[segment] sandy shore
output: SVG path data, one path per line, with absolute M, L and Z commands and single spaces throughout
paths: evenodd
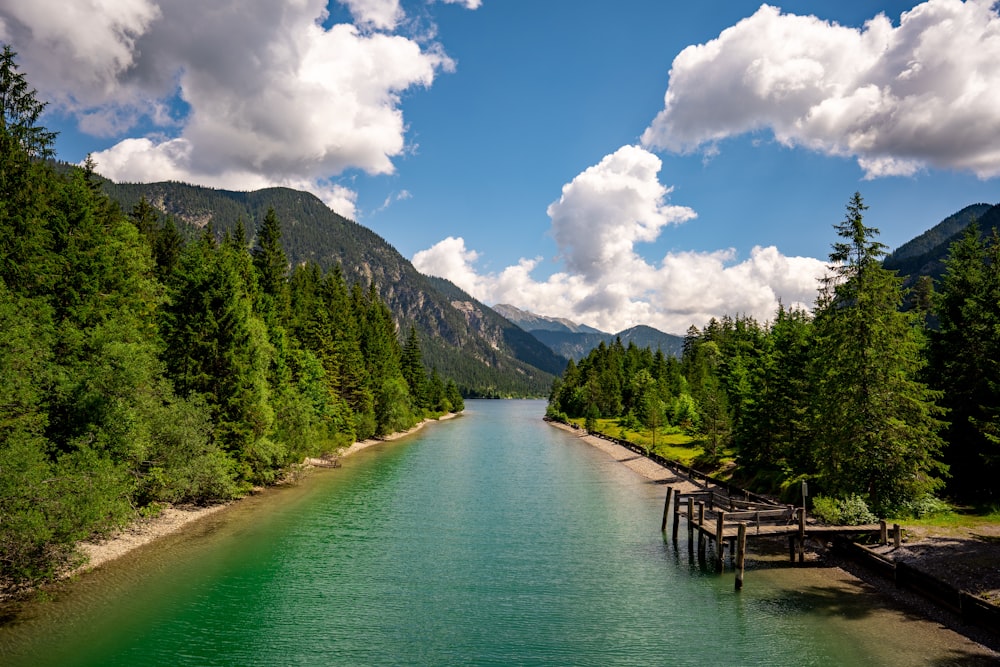
M 67 577 L 94 569 L 131 551 L 150 543 L 159 538 L 171 534 L 192 523 L 223 509 L 233 503 L 223 503 L 205 507 L 167 507 L 153 518 L 137 521 L 108 539 L 93 542 L 87 541 L 79 543 L 77 547 L 87 560 L 84 564 L 66 573 Z M 339 451 L 338 456 L 342 457 L 349 456 L 372 446 L 389 441 L 397 440 L 417 432 L 429 423 L 451 419 L 459 415 L 451 412 L 437 420 L 430 419 L 424 420 L 408 431 L 396 433 L 377 439 L 370 439 L 353 443 L 350 447 Z M 323 462 L 319 460 L 307 459 L 303 462 L 306 466 Z
M 624 447 L 601 438 L 589 435 L 583 429 L 575 429 L 563 423 L 551 421 L 550 425 L 572 433 L 588 444 L 605 452 L 614 459 L 650 480 L 679 489 L 681 493 L 688 493 L 703 490 L 703 488 L 686 477 Z

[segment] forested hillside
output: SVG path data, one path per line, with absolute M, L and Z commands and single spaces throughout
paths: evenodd
M 907 312 L 900 311 L 906 292 L 900 278 L 880 264 L 885 247 L 877 241 L 878 230 L 863 224 L 863 200 L 857 195 L 850 201 L 831 253 L 831 271 L 818 295 L 814 313 L 779 308 L 772 322 L 760 323 L 749 317 L 725 318 L 689 330 L 679 363 L 635 346 L 601 345 L 577 364 L 572 362 L 552 392 L 549 409 L 554 416 L 585 418 L 591 426 L 600 418 L 693 435 L 705 450 L 705 463 L 734 455 L 737 476 L 760 489 L 795 495 L 801 481 L 808 480 L 811 493 L 854 508 L 866 506 L 881 516 L 918 515 L 935 504 L 935 494 L 945 493 L 965 501 L 997 502 L 1000 461 L 1000 255 L 1000 237 L 995 229 L 985 239 L 974 223 L 950 247 L 938 289 Z M 939 324 L 933 331 L 925 325 L 932 313 Z
M 926 232 L 899 247 L 885 258 L 883 264 L 889 270 L 897 271 L 904 280 L 904 286 L 913 287 L 920 276 L 928 276 L 936 280 L 940 279 L 945 269 L 945 263 L 950 247 L 961 237 L 968 226 L 975 221 L 984 237 L 988 235 L 991 229 L 1000 225 L 1000 206 L 992 206 L 988 204 L 975 204 L 967 207 L 942 221 Z
M 340 266 L 347 283 L 360 283 L 365 290 L 372 284 L 389 308 L 401 334 L 416 327 L 425 361 L 443 375 L 456 380 L 465 396 L 544 396 L 563 364 L 541 344 L 529 339 L 514 340 L 503 331 L 504 323 L 490 313 L 474 319 L 452 302 L 471 303 L 469 295 L 454 299 L 440 292 L 441 285 L 416 271 L 390 244 L 370 230 L 335 213 L 313 195 L 285 188 L 273 188 L 252 192 L 232 192 L 170 182 L 146 184 L 116 184 L 104 182 L 104 190 L 128 211 L 144 198 L 156 210 L 176 220 L 179 226 L 211 227 L 218 234 L 231 233 L 241 221 L 252 236 L 269 209 L 273 208 L 283 227 L 282 245 L 292 266 L 314 261 L 324 271 Z M 480 304 L 477 311 L 485 313 L 488 309 Z
M 0 368 L 0 585 L 4 590 L 50 575 L 71 558 L 74 541 L 114 528 L 164 503 L 203 503 L 245 495 L 253 486 L 274 482 L 289 465 L 361 439 L 407 429 L 423 417 L 463 408 L 458 386 L 424 369 L 417 330 L 409 329 L 402 344 L 391 311 L 371 286 L 350 280 L 337 268 L 325 269 L 315 262 L 296 263 L 292 271 L 282 245 L 282 220 L 269 208 L 252 242 L 241 220 L 219 238 L 208 225 L 189 239 L 143 198 L 126 212 L 102 192 L 99 178 L 89 169 L 55 170 L 51 164 L 53 135 L 38 123 L 42 109 L 6 47 L 0 60 Z

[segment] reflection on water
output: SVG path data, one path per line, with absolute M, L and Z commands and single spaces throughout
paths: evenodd
M 270 490 L 56 589 L 49 602 L 28 605 L 0 631 L 0 663 L 14 665 L 480 664 L 675 665 L 885 665 L 966 664 L 985 653 L 959 636 L 886 606 L 839 570 L 754 566 L 740 595 L 734 592 L 731 573 L 720 577 L 692 564 L 683 539 L 678 550 L 658 532 L 663 491 L 569 434 L 543 424 L 541 402 L 469 401 L 466 416 L 346 459 L 343 469 L 318 471 L 295 487 Z

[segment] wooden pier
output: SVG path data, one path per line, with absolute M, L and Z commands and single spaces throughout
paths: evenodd
M 883 544 L 887 543 L 889 530 L 885 523 L 851 526 L 829 526 L 808 523 L 805 508 L 766 502 L 758 498 L 752 501 L 721 494 L 713 490 L 685 493 L 667 486 L 661 529 L 665 534 L 672 514 L 672 539 L 677 543 L 682 516 L 687 524 L 689 552 L 693 555 L 696 548 L 700 562 L 705 562 L 709 544 L 713 545 L 713 562 L 718 573 L 724 571 L 727 549 L 736 572 L 736 590 L 742 589 L 747 539 L 755 537 L 775 537 L 788 536 L 791 562 L 803 562 L 806 538 L 821 538 L 825 541 L 838 537 L 864 535 L 878 535 Z M 893 537 L 898 546 L 901 534 L 900 526 L 893 525 Z

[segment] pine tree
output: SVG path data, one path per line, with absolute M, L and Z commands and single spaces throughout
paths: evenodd
M 1000 404 L 1000 294 L 999 244 L 995 235 L 988 244 L 981 237 L 978 225 L 974 222 L 950 248 L 938 303 L 939 330 L 931 334 L 931 371 L 927 376 L 943 393 L 942 403 L 949 409 L 950 424 L 947 433 L 946 461 L 951 465 L 955 483 L 952 490 L 958 496 L 980 500 L 994 498 L 997 493 L 995 479 L 1000 467 L 1000 447 L 991 436 L 997 425 L 997 408 Z
M 923 364 L 920 345 L 923 340 L 911 315 L 899 311 L 903 298 L 902 281 L 879 264 L 885 247 L 875 239 L 879 230 L 864 225 L 863 212 L 867 208 L 857 192 L 848 204 L 846 220 L 834 227 L 842 241 L 835 243 L 830 257 L 832 265 L 817 303 L 815 325 L 816 341 L 813 359 L 815 456 L 824 491 L 840 498 L 854 493 L 865 496 L 875 511 L 885 513 L 938 488 L 942 467 L 936 459 L 943 443 L 938 433 L 942 425 L 936 400 L 940 396 L 917 379 Z
M 815 468 L 810 449 L 811 442 L 808 427 L 808 414 L 811 389 L 807 376 L 812 333 L 811 317 L 806 311 L 798 309 L 787 310 L 780 303 L 775 319 L 767 331 L 760 367 L 751 382 L 751 400 L 736 433 L 739 463 L 754 472 L 763 471 L 778 472 L 782 478 L 815 473 Z
M 415 327 L 411 327 L 402 352 L 401 362 L 402 372 L 409 388 L 409 392 L 415 406 L 421 408 L 429 408 L 425 390 L 427 378 L 423 365 L 419 342 Z
M 281 226 L 273 207 L 269 207 L 264 220 L 257 234 L 257 244 L 253 251 L 253 263 L 256 269 L 261 290 L 268 303 L 265 307 L 265 312 L 269 312 L 281 319 L 286 316 L 287 304 L 286 280 L 288 268 L 288 260 L 281 244 Z
M 39 124 L 39 119 L 46 105 L 36 99 L 36 91 L 30 88 L 23 74 L 19 72 L 15 61 L 16 53 L 6 44 L 0 54 L 0 277 L 10 289 L 19 292 L 32 291 L 36 294 L 45 289 L 47 280 L 57 274 L 57 269 L 42 263 L 50 246 L 46 207 L 51 184 L 54 180 L 43 160 L 52 156 L 55 134 Z
M 243 482 L 257 483 L 270 481 L 284 457 L 282 448 L 268 438 L 274 418 L 268 375 L 273 351 L 265 324 L 253 311 L 254 286 L 247 284 L 247 277 L 255 279 L 249 256 L 232 237 L 220 247 L 215 243 L 209 230 L 199 240 L 186 248 L 171 286 L 171 302 L 164 312 L 163 328 L 166 347 L 165 356 L 170 374 L 181 396 L 199 396 L 209 405 L 216 428 L 216 439 L 239 465 L 239 476 Z
M 401 367 L 401 353 L 391 312 L 381 299 L 372 283 L 366 296 L 362 297 L 360 288 L 356 286 L 353 300 L 362 325 L 360 340 L 370 388 L 374 399 L 375 435 L 381 436 L 408 428 L 415 422 L 409 391 Z

